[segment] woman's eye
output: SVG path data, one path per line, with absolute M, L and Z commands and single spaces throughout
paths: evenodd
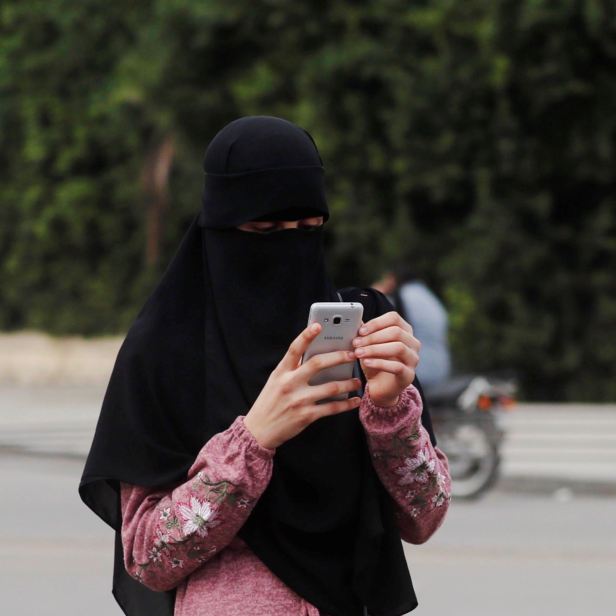
M 255 229 L 257 232 L 264 233 L 268 233 L 272 232 L 276 230 L 276 228 L 275 226 L 272 226 L 268 227 L 258 227 Z
M 305 224 L 303 225 L 299 225 L 301 229 L 305 230 L 310 231 L 317 229 L 317 228 L 322 225 L 309 225 Z

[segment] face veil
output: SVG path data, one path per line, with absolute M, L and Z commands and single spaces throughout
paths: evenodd
M 307 132 L 288 121 L 267 117 L 249 117 L 232 122 L 213 139 L 206 153 L 202 203 L 169 267 L 137 316 L 119 352 L 103 402 L 96 432 L 79 487 L 81 499 L 116 531 L 113 594 L 128 616 L 173 615 L 176 591 L 154 592 L 133 579 L 124 568 L 120 535 L 121 523 L 119 482 L 153 487 L 184 481 L 200 449 L 215 434 L 228 428 L 238 416 L 246 414 L 294 338 L 305 328 L 311 303 L 339 299 L 325 266 L 322 227 L 311 231 L 299 228 L 260 234 L 236 229 L 237 225 L 253 220 L 296 220 L 310 216 L 328 217 L 323 168 L 316 146 Z M 417 606 L 390 499 L 374 471 L 357 410 L 319 420 L 276 450 L 272 479 L 239 534 L 267 567 L 294 591 L 329 616 L 397 616 Z M 366 321 L 392 309 L 385 297 L 371 290 L 348 289 L 341 291 L 344 301 L 362 301 Z M 431 431 L 429 417 L 424 410 L 423 424 Z

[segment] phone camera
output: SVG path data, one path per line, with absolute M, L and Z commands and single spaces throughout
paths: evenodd
M 341 318 L 340 316 L 335 316 L 333 319 L 333 323 L 334 325 L 338 325 L 340 324 L 342 319 Z

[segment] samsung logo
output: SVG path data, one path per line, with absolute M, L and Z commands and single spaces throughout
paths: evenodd
M 342 340 L 345 338 L 342 336 L 325 336 L 324 339 L 327 340 Z

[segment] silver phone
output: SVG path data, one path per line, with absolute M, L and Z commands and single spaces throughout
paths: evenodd
M 356 302 L 320 302 L 312 304 L 308 321 L 308 326 L 318 322 L 322 328 L 320 333 L 312 342 L 302 357 L 302 363 L 319 354 L 343 350 L 354 351 L 352 340 L 357 337 L 363 314 L 363 304 Z M 351 378 L 354 364 L 350 362 L 321 370 L 309 381 L 309 385 L 318 385 L 334 381 L 343 381 Z M 333 397 L 318 401 L 319 403 L 334 400 L 343 400 L 348 398 L 348 392 Z

